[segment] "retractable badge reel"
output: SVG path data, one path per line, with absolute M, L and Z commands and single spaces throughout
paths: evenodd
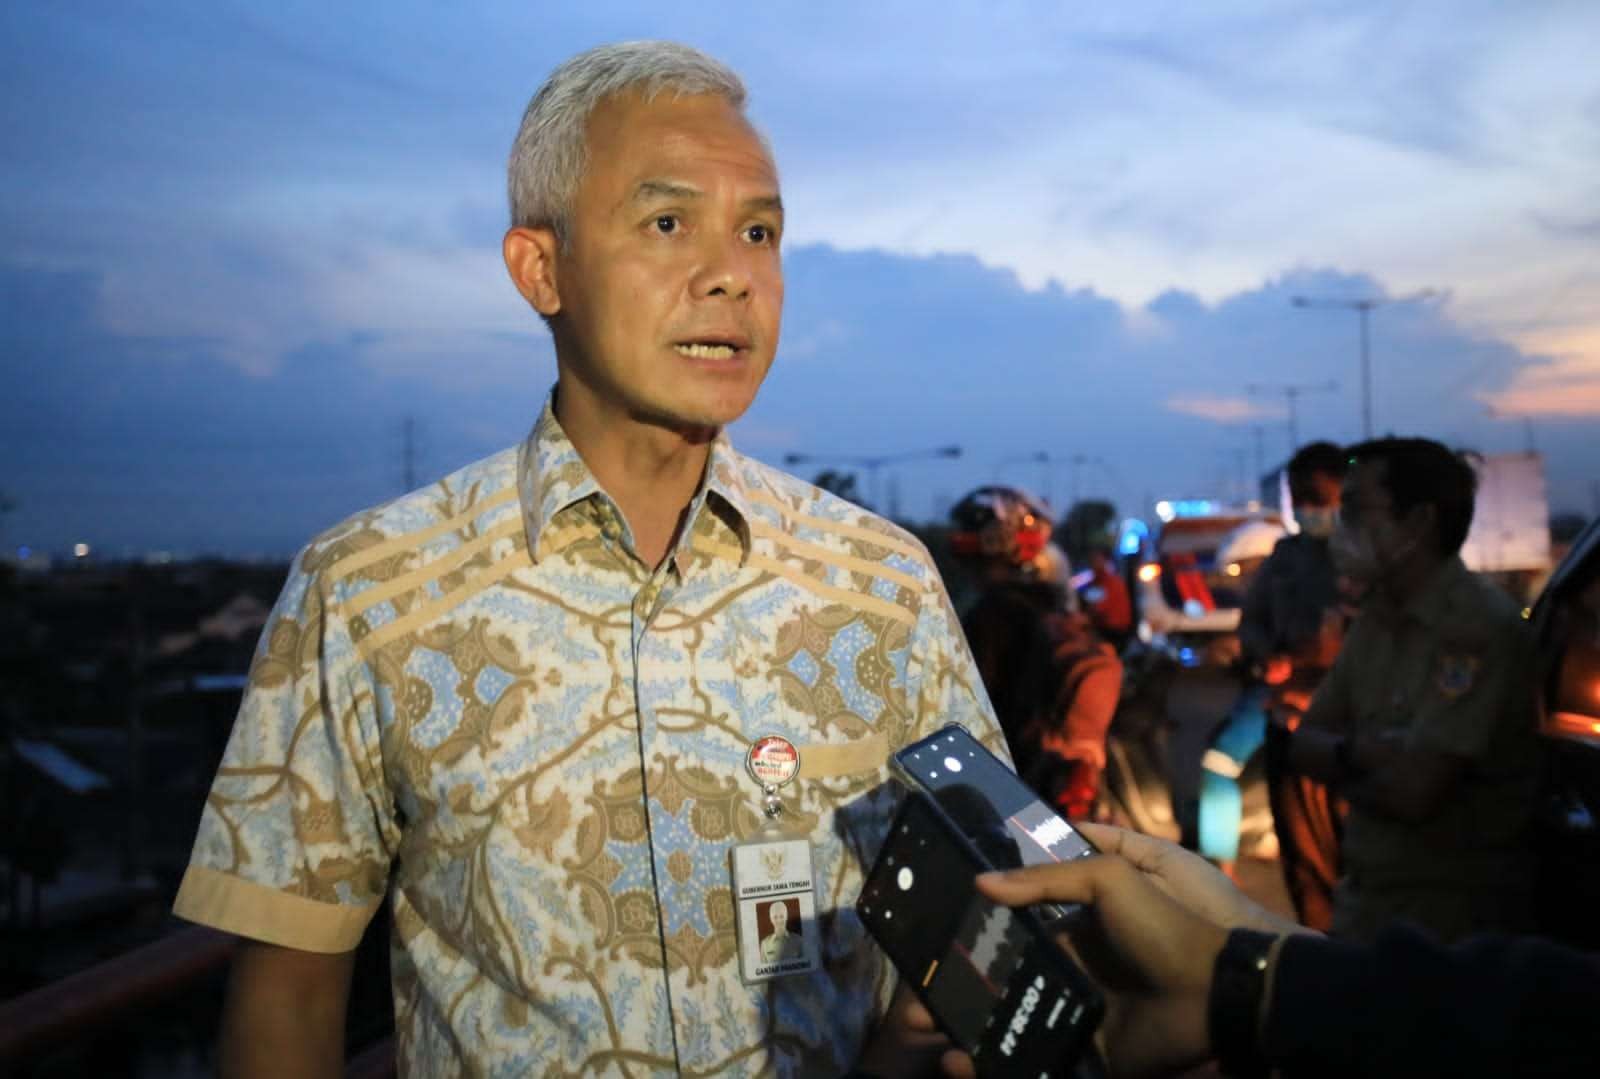
M 754 741 L 746 755 L 746 770 L 760 789 L 763 823 L 756 839 L 732 847 L 730 857 L 741 976 L 750 983 L 812 972 L 820 968 L 819 930 L 815 922 L 816 904 L 811 845 L 807 839 L 787 835 L 783 823 L 784 806 L 779 791 L 799 775 L 800 753 L 790 740 L 773 734 Z
M 800 764 L 798 749 L 789 740 L 777 735 L 769 735 L 758 740 L 752 744 L 746 755 L 746 770 L 762 790 L 763 832 L 782 832 L 781 817 L 785 809 L 778 792 L 798 776 Z

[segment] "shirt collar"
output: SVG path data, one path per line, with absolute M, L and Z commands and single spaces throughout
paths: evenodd
M 749 482 L 743 457 L 733 447 L 724 429 L 719 431 L 712 445 L 703 490 L 714 511 L 726 510 L 722 520 L 736 535 L 741 548 L 741 564 L 749 557 L 752 542 Z
M 565 510 L 598 497 L 609 499 L 567 436 L 553 410 L 553 389 L 518 454 L 518 490 L 530 557 L 539 560 L 541 536 Z M 724 429 L 719 431 L 711 447 L 706 474 L 691 503 L 688 521 L 673 558 L 682 573 L 697 521 L 708 508 L 737 536 L 741 551 L 740 564 L 749 556 L 751 545 L 749 479 L 743 458 L 732 446 Z

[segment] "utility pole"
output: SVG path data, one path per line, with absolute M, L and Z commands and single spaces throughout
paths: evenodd
M 1291 297 L 1291 305 L 1302 308 L 1325 308 L 1355 310 L 1359 315 L 1360 355 L 1362 390 L 1362 428 L 1364 441 L 1372 438 L 1371 368 L 1369 314 L 1379 306 L 1419 301 L 1435 295 L 1435 290 L 1428 288 L 1400 297 L 1371 297 L 1352 299 L 1307 297 L 1299 295 Z
M 1251 383 L 1247 388 L 1250 395 L 1273 393 L 1282 393 L 1286 400 L 1290 455 L 1300 447 L 1297 416 L 1297 402 L 1299 397 L 1307 393 L 1336 391 L 1338 387 L 1337 381 L 1307 384 L 1275 383 Z

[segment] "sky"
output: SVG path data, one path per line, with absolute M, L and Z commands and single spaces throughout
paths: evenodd
M 1374 430 L 1427 436 L 1484 452 L 1542 451 L 1553 510 L 1600 512 L 1600 4 L 1584 2 L 1077 4 L 1023 2 L 727 5 L 346 3 L 34 2 L 0 5 L 0 497 L 0 546 L 283 556 L 346 516 L 511 444 L 524 436 L 556 376 L 551 341 L 500 265 L 506 155 L 527 100 L 554 64 L 593 44 L 648 36 L 684 40 L 730 63 L 748 82 L 751 116 L 772 141 L 784 184 L 787 301 L 777 365 L 733 439 L 746 452 L 807 475 L 861 458 L 913 457 L 862 473 L 864 493 L 908 519 L 932 519 L 977 483 L 1018 482 L 1062 505 L 1101 496 L 1138 515 L 1157 497 L 1240 497 L 1290 450 L 1289 386 L 1300 440 L 1361 436 L 1359 320 L 1343 302 L 1369 298 Z M 915 457 L 953 444 L 960 459 Z

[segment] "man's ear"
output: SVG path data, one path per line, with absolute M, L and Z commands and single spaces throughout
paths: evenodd
M 512 227 L 505 235 L 503 242 L 503 256 L 509 274 L 516 288 L 539 314 L 547 318 L 555 316 L 561 309 L 557 279 L 556 257 L 559 249 L 559 241 L 553 229 L 545 227 Z

